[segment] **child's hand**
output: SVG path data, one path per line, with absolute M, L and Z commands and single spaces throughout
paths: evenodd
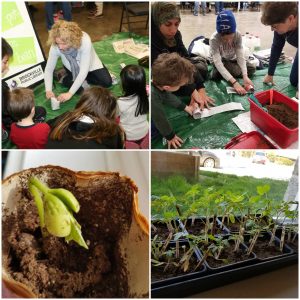
M 252 81 L 250 80 L 248 76 L 245 76 L 243 80 L 244 82 L 244 86 L 245 88 L 250 85 L 253 87 L 254 87 L 254 85 Z
M 194 102 L 188 106 L 186 106 L 184 110 L 190 115 L 192 116 L 193 115 L 193 111 L 198 108 L 198 104 Z
M 215 105 L 214 102 L 215 102 L 214 99 L 213 99 L 206 95 L 206 92 L 204 88 L 203 88 L 198 91 L 195 89 L 191 96 L 191 103 L 193 102 L 197 102 L 199 105 L 201 110 L 203 110 L 206 106 L 208 109 L 210 105 Z
M 69 100 L 73 95 L 72 93 L 68 92 L 67 93 L 63 93 L 58 96 L 57 99 L 57 100 L 61 102 L 65 102 Z
M 181 147 L 181 146 L 183 142 L 183 140 L 177 136 L 175 135 L 173 138 L 173 139 L 167 141 L 168 145 L 168 149 L 171 149 L 171 147 L 176 149 L 180 147 Z
M 46 98 L 49 99 L 52 97 L 55 97 L 55 94 L 51 91 L 46 91 Z
M 235 82 L 233 86 L 233 87 L 238 94 L 241 95 L 245 95 L 247 93 L 245 89 L 237 82 Z

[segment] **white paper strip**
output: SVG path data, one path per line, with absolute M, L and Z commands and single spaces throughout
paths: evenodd
M 202 112 L 199 107 L 198 109 L 194 110 L 193 115 L 194 119 L 197 119 L 209 117 L 213 115 L 229 111 L 238 110 L 245 110 L 241 104 L 241 103 L 232 102 L 230 103 L 224 104 L 216 107 L 212 107 L 209 109 L 204 109 Z

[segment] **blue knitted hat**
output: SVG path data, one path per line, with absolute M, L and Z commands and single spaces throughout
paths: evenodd
M 235 18 L 232 12 L 232 11 L 227 10 L 223 10 L 218 14 L 216 24 L 216 28 L 218 33 L 226 33 L 224 34 L 235 33 L 236 31 L 236 23 Z

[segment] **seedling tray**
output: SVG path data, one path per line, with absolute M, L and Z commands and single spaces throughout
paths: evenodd
M 194 272 L 187 272 L 185 275 L 184 273 L 171 278 L 167 278 L 158 280 L 156 281 L 152 281 L 152 286 L 155 287 L 163 286 L 175 283 L 180 282 L 199 277 L 200 276 L 205 273 L 207 269 L 205 263 L 200 267 L 200 269 Z M 197 259 L 197 261 L 201 260 L 201 257 L 198 250 L 195 249 L 193 256 Z M 177 247 L 175 242 L 170 242 L 168 246 L 168 249 Z M 179 241 L 181 247 L 183 245 L 189 246 L 189 241 Z
M 251 265 L 240 267 L 230 270 L 220 272 L 212 274 L 208 271 L 200 274 L 198 278 L 195 278 L 179 282 L 158 287 L 152 287 L 151 292 L 151 298 L 178 298 L 183 297 L 211 289 L 251 277 L 255 276 L 297 263 L 298 261 L 298 254 L 293 254 L 273 259 L 268 261 L 255 263 Z

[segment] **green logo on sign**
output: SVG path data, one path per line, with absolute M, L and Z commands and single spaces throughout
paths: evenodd
M 2 5 L 2 30 L 3 32 L 12 28 L 24 22 L 22 17 L 15 2 L 3 2 Z
M 13 49 L 13 56 L 11 62 L 11 66 L 17 66 L 29 64 L 36 64 L 37 62 L 37 57 L 35 49 L 34 38 L 32 37 L 25 37 L 23 38 L 19 37 L 17 38 L 8 38 L 6 39 Z

